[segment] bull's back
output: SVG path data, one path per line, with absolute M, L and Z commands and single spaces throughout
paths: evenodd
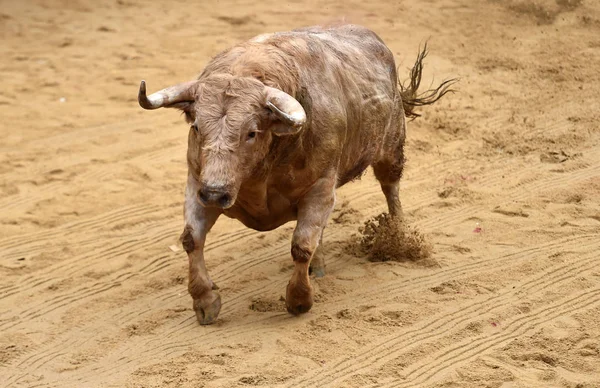
M 369 29 L 358 25 L 343 25 L 329 28 L 315 27 L 309 27 L 292 31 L 291 34 L 296 34 L 306 40 L 308 45 L 308 55 L 311 60 L 308 67 L 323 65 L 333 67 L 337 66 L 346 71 L 352 72 L 348 76 L 357 75 L 370 78 L 375 77 L 382 82 L 389 81 L 392 86 L 395 82 L 395 66 L 393 54 L 377 34 Z

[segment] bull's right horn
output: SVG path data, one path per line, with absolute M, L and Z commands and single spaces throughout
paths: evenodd
M 164 89 L 154 93 L 149 96 L 146 95 L 146 84 L 144 80 L 142 80 L 139 88 L 138 99 L 139 104 L 142 108 L 150 110 L 165 107 L 174 107 L 176 104 L 194 102 L 194 93 L 195 91 L 193 86 L 197 84 L 197 81 L 191 81 L 178 84 Z
M 290 95 L 278 89 L 270 87 L 266 87 L 266 92 L 267 106 L 281 121 L 285 125 L 278 125 L 274 127 L 274 133 L 278 136 L 296 134 L 305 126 L 307 118 L 306 113 L 301 104 L 294 98 Z

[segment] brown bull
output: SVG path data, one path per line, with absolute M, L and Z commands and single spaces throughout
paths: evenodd
M 314 301 L 309 275 L 309 264 L 316 276 L 324 276 L 324 264 L 319 247 L 323 232 L 335 202 L 335 189 L 359 176 L 368 166 L 372 166 L 386 198 L 390 214 L 399 217 L 402 213 L 399 197 L 399 182 L 404 166 L 405 116 L 416 116 L 413 107 L 432 103 L 449 91 L 447 82 L 421 96 L 417 96 L 425 50 L 421 52 L 411 73 L 410 85 L 404 87 L 398 82 L 393 54 L 375 33 L 361 26 L 345 25 L 331 28 L 313 27 L 260 36 L 222 52 L 211 60 L 197 80 L 176 85 L 147 96 L 144 80 L 139 89 L 139 104 L 146 109 L 168 107 L 182 109 L 190 126 L 188 138 L 188 177 L 185 198 L 185 227 L 181 241 L 189 257 L 189 289 L 198 321 L 202 324 L 214 323 L 221 308 L 221 298 L 206 270 L 203 251 L 207 234 L 221 214 L 240 220 L 247 227 L 261 231 L 272 230 L 292 220 L 298 220 L 292 237 L 291 251 L 295 267 L 286 291 L 286 307 L 291 314 L 308 312 Z

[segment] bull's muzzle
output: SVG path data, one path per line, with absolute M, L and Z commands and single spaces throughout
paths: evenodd
M 230 192 L 228 191 L 226 187 L 220 186 L 222 187 L 204 185 L 198 192 L 198 198 L 202 206 L 207 207 L 214 207 L 223 209 L 227 209 L 233 205 L 234 199 Z

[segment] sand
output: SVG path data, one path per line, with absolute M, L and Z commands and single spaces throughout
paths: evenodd
M 534 387 L 600 387 L 600 3 L 594 0 L 531 0 L 339 1 L 241 2 L 183 1 L 0 0 L 0 365 L 0 387 Z M 220 219 L 208 239 L 206 258 L 212 277 L 219 286 L 224 305 L 217 323 L 205 328 L 197 324 L 186 287 L 187 257 L 176 241 L 183 228 L 182 205 L 186 173 L 187 126 L 177 111 L 142 111 L 135 100 L 140 79 L 146 79 L 150 91 L 193 78 L 221 50 L 257 34 L 340 20 L 363 24 L 377 31 L 395 53 L 401 73 L 407 75 L 420 46 L 429 38 L 424 84 L 458 75 L 460 92 L 447 97 L 408 124 L 407 167 L 400 191 L 407 223 L 421 233 L 433 250 L 426 264 L 418 260 L 373 262 L 349 248 L 358 241 L 363 223 L 386 210 L 385 200 L 371 172 L 339 190 L 337 205 L 324 237 L 327 276 L 313 280 L 316 303 L 310 312 L 297 318 L 287 314 L 282 299 L 292 268 L 289 245 L 294 222 L 268 233 L 255 233 L 234 220 Z

